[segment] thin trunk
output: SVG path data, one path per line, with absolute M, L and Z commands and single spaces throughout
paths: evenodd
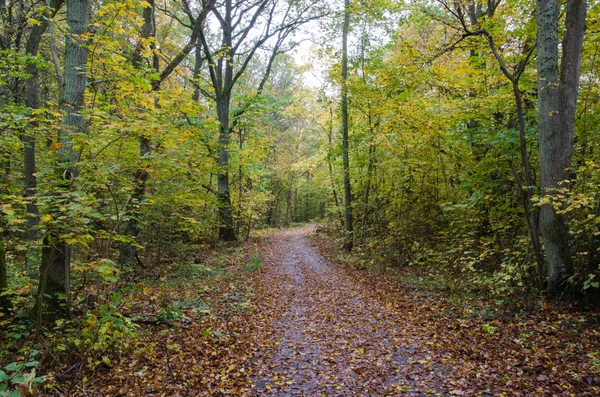
M 341 226 L 344 227 L 345 224 L 343 215 L 341 211 L 338 196 L 337 191 L 335 187 L 334 178 L 333 162 L 332 157 L 333 157 L 332 148 L 333 126 L 333 110 L 330 106 L 329 110 L 330 112 L 330 118 L 328 136 L 328 154 L 327 156 L 329 172 L 331 187 L 334 200 Z
M 65 49 L 65 84 L 62 97 L 62 108 L 65 114 L 59 134 L 60 147 L 59 184 L 59 188 L 64 194 L 70 189 L 78 172 L 76 164 L 79 160 L 79 155 L 73 148 L 72 134 L 85 133 L 86 127 L 85 120 L 81 112 L 84 105 L 84 95 L 87 78 L 86 70 L 88 53 L 87 47 L 83 35 L 88 31 L 89 11 L 89 0 L 67 0 L 67 21 L 69 28 Z M 69 316 L 70 312 L 70 263 L 72 247 L 60 235 L 71 231 L 68 223 L 56 226 L 49 230 L 44 240 L 38 292 L 39 303 L 47 302 L 46 312 L 50 318 Z M 38 308 L 40 312 L 44 309 L 41 304 Z
M 364 198 L 363 207 L 364 205 L 361 230 L 361 237 L 363 241 L 366 236 L 366 231 L 367 223 L 369 212 L 369 200 L 371 185 L 371 178 L 374 166 L 375 152 L 375 146 L 372 141 L 369 148 L 369 159 L 367 171 L 365 191 L 364 192 Z
M 568 169 L 570 166 L 573 142 L 574 119 L 579 80 L 581 58 L 586 16 L 586 0 L 571 0 L 567 2 L 566 25 L 562 47 L 563 52 L 560 79 L 558 73 L 559 45 L 558 34 L 559 6 L 557 0 L 537 0 L 538 62 L 539 142 L 541 182 L 542 194 L 552 197 L 557 190 L 564 186 L 561 182 L 569 179 Z M 568 280 L 574 274 L 569 242 L 569 230 L 566 217 L 556 212 L 552 204 L 546 204 L 541 207 L 540 222 L 548 266 L 548 294 L 558 298 L 569 290 Z
M 287 227 L 290 225 L 290 221 L 292 210 L 291 208 L 292 204 L 292 191 L 291 187 L 290 187 L 287 192 L 286 201 L 286 215 L 285 222 L 284 226 Z
M 347 52 L 348 42 L 348 37 L 350 18 L 350 7 L 349 0 L 345 0 L 343 32 L 342 57 L 342 74 L 341 78 L 342 90 L 341 104 L 342 118 L 343 172 L 344 196 L 345 224 L 345 234 L 344 249 L 349 253 L 353 247 L 353 227 L 352 204 L 352 197 L 350 177 L 349 152 L 349 146 L 348 137 L 349 133 L 348 118 L 348 56 Z
M 538 208 L 533 206 L 532 200 L 534 192 L 534 188 L 532 174 L 528 158 L 525 131 L 525 123 L 523 109 L 522 97 L 517 79 L 512 79 L 513 90 L 515 97 L 519 130 L 520 153 L 525 179 L 525 187 L 522 197 L 524 212 L 536 261 L 536 271 L 537 285 L 540 292 L 543 288 L 543 268 L 544 262 L 541 247 L 539 225 L 539 213 Z M 523 190 L 522 186 L 518 188 Z
M 242 214 L 243 187 L 243 168 L 241 162 L 238 167 L 239 179 L 239 186 L 238 193 L 239 193 L 237 209 L 237 214 L 238 219 L 237 226 L 237 234 L 241 233 L 243 215 Z M 239 146 L 240 154 L 243 149 L 244 138 L 243 133 L 243 129 L 239 127 L 238 132 Z M 248 224 L 248 228 L 250 228 L 250 224 Z
M 297 222 L 298 216 L 297 218 L 298 206 L 298 190 L 297 186 L 294 190 L 294 191 L 292 199 L 293 208 L 292 217 L 292 222 Z
M 8 316 L 11 308 L 11 303 L 9 297 L 4 294 L 8 287 L 7 267 L 6 263 L 5 244 L 3 235 L 0 234 L 0 311 L 5 317 Z
M 191 99 L 195 102 L 199 102 L 201 93 L 198 83 L 198 79 L 200 75 L 203 62 L 202 53 L 202 47 L 201 43 L 197 43 L 195 49 L 195 60 L 193 74 L 194 81 L 195 85 L 194 91 Z
M 8 287 L 8 282 L 6 258 L 5 235 L 7 234 L 5 214 L 0 209 L 0 313 L 8 317 L 11 306 L 10 298 L 6 295 L 4 295 Z M 8 192 L 9 188 L 8 181 L 9 183 L 9 174 L 5 173 L 2 181 L 0 181 L 0 193 L 5 194 Z
M 125 235 L 133 240 L 137 239 L 141 230 L 140 223 L 140 208 L 145 195 L 147 183 L 149 176 L 147 169 L 140 163 L 134 174 L 134 188 L 131 197 L 124 211 L 126 214 L 124 229 Z M 132 269 L 137 253 L 137 249 L 132 242 L 122 242 L 119 248 L 119 264 L 122 269 Z M 139 144 L 139 155 L 142 163 L 146 163 L 151 153 L 151 140 L 143 135 L 138 138 Z

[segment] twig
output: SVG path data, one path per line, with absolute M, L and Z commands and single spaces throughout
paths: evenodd
M 166 343 L 166 367 L 172 379 L 174 380 L 176 379 L 171 369 L 170 362 L 170 349 L 169 351 L 168 343 Z
M 75 374 L 80 370 L 87 365 L 85 360 L 83 360 L 75 364 L 61 374 L 56 376 L 57 381 L 58 380 L 64 380 L 71 379 L 76 375 L 70 375 L 71 373 L 75 371 Z

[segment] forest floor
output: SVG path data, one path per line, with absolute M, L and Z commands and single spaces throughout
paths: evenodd
M 314 225 L 273 232 L 223 252 L 219 260 L 198 265 L 193 275 L 163 280 L 142 289 L 138 311 L 155 310 L 165 302 L 178 313 L 174 320 L 142 328 L 135 352 L 119 357 L 119 364 L 87 374 L 83 386 L 69 387 L 71 394 L 93 396 L 187 396 L 210 395 L 284 396 L 483 395 L 538 396 L 542 395 L 591 396 L 600 394 L 600 327 L 592 317 L 544 306 L 534 313 L 496 313 L 483 303 L 460 301 L 424 286 L 415 275 L 406 270 L 368 271 L 354 268 L 338 260 L 341 254 L 328 236 L 316 233 Z

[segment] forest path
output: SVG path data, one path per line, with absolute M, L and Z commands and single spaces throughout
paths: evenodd
M 255 395 L 300 396 L 313 396 L 394 395 L 406 393 L 413 395 L 440 394 L 438 386 L 444 371 L 432 362 L 418 340 L 404 332 L 404 324 L 411 321 L 366 287 L 357 273 L 326 261 L 306 240 L 314 225 L 298 229 L 286 230 L 273 237 L 269 250 L 263 253 L 262 287 L 258 292 L 259 308 L 267 317 L 271 317 L 269 335 L 271 347 L 257 353 L 254 359 L 257 367 L 253 381 Z

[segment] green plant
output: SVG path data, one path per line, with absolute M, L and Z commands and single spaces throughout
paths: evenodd
M 494 335 L 497 330 L 497 326 L 493 326 L 487 323 L 481 325 L 483 330 L 484 331 L 490 335 Z
M 250 264 L 248 264 L 244 270 L 244 272 L 249 273 L 251 273 L 257 270 L 261 267 L 261 259 L 257 251 L 251 256 L 251 260 Z
M 118 352 L 128 348 L 131 342 L 137 338 L 136 330 L 137 326 L 132 319 L 123 316 L 119 311 L 121 304 L 121 294 L 113 293 L 108 302 L 99 306 L 93 311 L 86 313 L 77 327 L 69 321 L 56 320 L 57 329 L 65 329 L 66 335 L 65 341 L 69 339 L 82 356 L 87 357 L 88 363 L 92 369 L 102 362 L 111 362 L 106 355 L 107 351 Z M 55 345 L 58 350 L 67 350 L 67 344 L 57 339 Z
M 591 359 L 590 371 L 595 375 L 600 375 L 600 352 L 596 351 L 591 353 L 590 352 L 587 356 Z
M 39 365 L 39 361 L 30 359 L 30 360 L 22 362 L 12 362 L 1 369 L 0 370 L 0 396 L 5 397 L 19 397 L 22 393 L 16 389 L 32 391 L 34 385 L 43 383 L 47 378 L 44 376 L 37 376 L 36 370 Z M 35 355 L 36 351 L 32 351 L 31 356 Z

